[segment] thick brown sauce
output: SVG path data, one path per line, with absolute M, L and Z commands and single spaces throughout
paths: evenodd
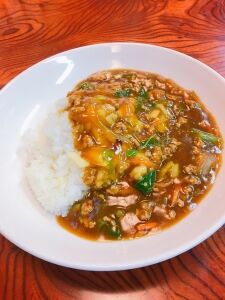
M 81 152 L 81 156 L 89 162 L 90 166 L 84 176 L 84 182 L 91 186 L 89 192 L 76 204 L 72 208 L 66 217 L 57 217 L 58 223 L 64 228 L 77 235 L 91 240 L 114 239 L 128 239 L 147 235 L 175 224 L 187 215 L 205 196 L 210 189 L 221 164 L 222 139 L 215 119 L 195 94 L 180 87 L 171 81 L 154 74 L 128 70 L 114 70 L 112 71 L 105 71 L 95 74 L 78 84 L 68 96 L 69 104 L 68 109 L 71 121 L 74 127 L 75 147 Z M 139 179 L 132 177 L 132 170 L 143 162 L 135 162 L 136 156 L 127 158 L 126 154 L 129 149 L 134 149 L 143 154 L 148 155 L 146 164 L 147 172 L 156 171 L 156 180 L 150 193 L 145 195 L 134 186 Z M 120 205 L 108 206 L 107 199 L 111 196 L 119 197 L 137 195 L 137 201 L 125 208 Z M 129 230 L 124 230 L 122 220 L 128 212 L 142 219 Z M 143 142 L 151 136 L 157 136 L 157 144 L 143 149 L 131 140 L 126 138 L 132 134 L 139 142 Z M 110 122 L 105 121 L 101 110 L 104 105 L 110 105 L 115 108 L 111 113 L 115 114 Z M 115 195 L 107 190 L 116 182 L 125 182 L 130 185 L 127 190 L 120 187 Z M 170 170 L 162 176 L 166 164 L 171 162 L 179 167 L 179 172 L 174 178 Z M 106 162 L 111 159 L 113 154 L 112 165 L 102 162 L 98 152 L 103 150 L 112 151 L 106 158 Z M 113 233 L 109 229 L 110 222 L 102 221 L 106 215 L 116 221 L 116 228 Z M 82 213 L 82 205 L 91 199 L 92 208 L 89 213 Z M 153 228 L 137 229 L 139 224 L 150 224 Z M 163 188 L 157 186 L 160 182 L 167 183 L 172 180 L 173 183 Z M 193 128 L 203 132 L 203 140 L 199 133 L 193 135 Z M 103 171 L 103 180 L 97 182 L 98 174 Z M 150 212 L 150 217 L 143 219 L 143 212 Z M 99 112 L 101 120 L 96 119 L 95 111 Z M 192 172 L 184 169 L 191 165 L 193 168 Z M 141 203 L 150 204 L 147 209 L 145 204 L 144 211 Z M 152 128 L 144 127 L 148 123 L 153 124 Z M 95 179 L 90 180 L 93 169 Z M 88 144 L 87 136 L 91 138 L 92 143 Z M 204 137 L 205 132 L 214 135 Z M 161 150 L 165 152 L 161 158 L 159 154 Z M 118 138 L 115 138 L 111 132 L 116 133 Z M 141 128 L 134 129 L 137 123 Z M 123 74 L 121 78 L 117 78 L 119 74 Z M 174 144 L 170 142 L 173 138 L 175 140 Z M 156 195 L 164 191 L 160 197 Z M 132 90 L 127 94 L 123 91 Z M 159 126 L 154 122 L 159 120 Z M 141 101 L 141 107 L 137 108 Z M 160 115 L 155 118 L 156 113 Z M 149 114 L 153 116 L 148 119 Z M 142 86 L 145 90 L 143 94 Z M 140 80 L 141 84 L 136 83 Z M 134 117 L 130 120 L 130 116 Z

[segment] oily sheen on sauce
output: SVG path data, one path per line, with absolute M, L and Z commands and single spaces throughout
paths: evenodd
M 109 70 L 94 74 L 78 84 L 68 95 L 68 106 L 69 118 L 73 125 L 74 145 L 81 155 L 89 164 L 84 170 L 83 179 L 89 190 L 80 201 L 74 204 L 66 217 L 58 217 L 58 223 L 70 231 L 82 237 L 96 240 L 109 239 L 113 240 L 134 238 L 149 235 L 174 224 L 189 213 L 205 195 L 213 183 L 220 164 L 220 155 L 222 147 L 222 141 L 219 130 L 213 117 L 194 92 L 183 89 L 172 81 L 155 74 L 133 70 Z

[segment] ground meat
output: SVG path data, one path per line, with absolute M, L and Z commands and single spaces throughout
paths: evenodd
M 81 224 L 85 227 L 91 229 L 95 227 L 96 226 L 96 222 L 89 219 L 90 218 L 84 217 L 79 217 L 79 220 L 80 224 Z
M 89 191 L 74 207 L 70 214 L 70 220 L 73 215 L 76 221 L 71 224 L 76 232 L 81 229 L 83 235 L 91 236 L 94 232 L 96 238 L 116 239 L 131 238 L 144 235 L 153 230 L 145 230 L 156 224 L 158 229 L 164 228 L 185 215 L 189 207 L 200 200 L 216 173 L 220 162 L 218 155 L 221 151 L 220 132 L 213 120 L 193 92 L 186 91 L 174 83 L 155 74 L 128 70 L 108 70 L 93 75 L 77 85 L 73 91 L 68 94 L 69 99 L 67 108 L 72 125 L 75 145 L 80 152 L 82 157 L 88 161 L 88 167 L 84 168 L 83 182 L 90 187 Z M 216 135 L 219 139 L 212 137 L 212 142 L 202 141 L 204 133 L 200 134 L 201 126 L 205 132 Z M 93 204 L 88 200 L 93 199 Z
M 85 148 L 87 148 L 93 146 L 95 144 L 92 138 L 90 137 L 92 136 L 86 135 L 85 134 L 82 140 L 84 149 Z
M 143 127 L 149 135 L 152 135 L 154 131 L 155 126 L 153 125 L 155 124 L 144 124 L 144 127 Z
M 146 79 L 145 78 L 144 83 L 147 88 L 149 88 L 153 87 L 153 83 L 152 79 Z
M 106 169 L 102 168 L 87 167 L 84 169 L 83 180 L 86 185 L 94 187 L 98 189 L 108 185 L 110 184 L 109 175 L 108 171 Z
M 174 219 L 176 216 L 176 211 L 174 210 L 170 210 L 168 214 L 171 219 Z
M 203 141 L 200 138 L 196 137 L 193 140 L 193 142 L 192 151 L 191 151 L 193 155 L 195 155 L 194 159 L 196 160 L 196 155 L 201 155 L 202 153 L 202 149 L 204 149 L 205 145 Z
M 171 91 L 170 89 L 171 94 L 178 95 L 182 95 L 183 93 L 183 91 L 176 87 L 172 87 Z
M 183 167 L 184 174 L 185 173 L 190 175 L 192 174 L 197 175 L 198 173 L 198 168 L 194 165 L 190 164 Z
M 183 193 L 188 194 L 192 194 L 194 190 L 194 187 L 191 185 L 187 185 L 189 186 L 185 186 L 183 189 Z
M 192 146 L 192 150 L 191 151 L 194 156 L 191 158 L 194 160 L 196 160 L 196 155 L 201 155 L 202 152 L 201 149 L 196 146 Z
M 177 141 L 174 137 L 169 144 L 167 144 L 169 145 L 165 147 L 164 150 L 163 158 L 166 159 L 172 156 L 177 150 L 179 145 L 181 145 L 181 142 Z
M 127 128 L 125 124 L 121 121 L 120 121 L 116 123 L 115 124 L 113 127 L 113 131 L 118 134 L 126 133 L 127 132 Z
M 168 94 L 167 92 L 166 96 L 169 100 L 176 101 L 178 97 L 179 96 Z
M 149 93 L 149 96 L 151 100 L 155 100 L 164 98 L 165 96 L 165 91 L 163 90 L 157 89 L 153 89 L 155 90 L 151 90 Z
M 82 216 L 87 216 L 94 208 L 93 201 L 91 199 L 87 199 L 89 200 L 86 200 L 82 203 L 81 208 L 81 210 L 80 211 Z
M 97 172 L 97 175 L 95 181 L 95 186 L 97 189 L 105 187 L 109 185 L 110 184 L 109 173 L 107 170 L 108 169 L 100 168 L 99 168 Z
M 69 104 L 76 106 L 80 105 L 81 103 L 81 101 L 80 96 L 74 93 L 73 95 L 73 93 L 70 95 L 66 95 L 68 96 Z
M 85 111 L 85 107 L 81 106 L 73 106 L 75 107 L 71 108 L 71 111 L 75 113 L 80 113 Z
M 188 99 L 185 99 L 186 104 L 187 104 L 190 109 L 196 108 L 196 102 L 192 100 Z
M 195 137 L 193 141 L 194 145 L 197 147 L 202 149 L 203 147 L 204 149 L 205 144 L 204 143 L 200 138 L 196 137 Z
M 181 116 L 180 116 L 177 121 L 176 125 L 179 129 L 184 123 L 185 125 L 187 123 L 187 119 Z
M 155 86 L 158 88 L 165 90 L 166 86 L 166 84 L 161 82 L 157 80 L 155 82 Z
M 86 185 L 90 186 L 94 185 L 95 181 L 95 178 L 97 173 L 97 169 L 90 167 L 86 167 L 84 170 L 83 176 L 83 180 Z
M 153 152 L 148 151 L 151 153 L 151 157 L 153 161 L 153 162 L 157 163 L 161 161 L 163 154 L 163 152 L 160 146 L 156 146 L 152 151 Z M 146 152 L 148 152 L 147 150 Z
M 201 181 L 199 177 L 191 175 L 192 176 L 187 176 L 185 177 L 185 181 L 193 185 L 197 185 L 201 184 Z

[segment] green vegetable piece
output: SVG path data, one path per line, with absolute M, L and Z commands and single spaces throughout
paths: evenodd
M 92 85 L 90 82 L 84 82 L 80 85 L 80 89 L 86 90 L 90 90 L 94 89 L 93 83 Z
M 102 154 L 104 160 L 108 162 L 112 161 L 113 159 L 114 154 L 113 150 L 107 149 L 103 151 Z
M 120 229 L 118 225 L 114 225 L 116 226 L 109 226 L 108 228 L 108 232 L 110 236 L 117 239 L 121 238 L 121 233 Z
M 158 141 L 156 135 L 153 135 L 150 137 L 145 141 L 141 142 L 140 149 L 149 148 L 151 148 L 157 145 L 158 143 Z
M 139 96 L 137 97 L 137 101 L 136 110 L 137 112 L 141 110 L 142 105 L 144 104 L 145 98 Z
M 144 103 L 149 97 L 148 92 L 147 93 L 143 87 L 141 87 L 138 93 L 137 101 L 136 110 L 136 111 L 140 111 L 141 108 Z
M 119 209 L 120 210 L 117 210 L 115 214 L 118 219 L 119 219 L 124 216 L 125 212 L 124 211 Z
M 139 96 L 145 99 L 148 99 L 149 98 L 148 94 L 143 87 L 141 87 L 138 94 Z
M 217 144 L 215 143 L 219 142 L 220 138 L 210 133 L 206 132 L 203 131 L 195 128 L 192 129 L 193 133 L 200 137 L 200 138 L 203 142 L 208 143 Z
M 120 90 L 115 90 L 117 91 L 113 94 L 118 98 L 126 97 L 130 97 L 129 96 L 131 92 L 131 89 L 123 89 L 125 90 L 122 89 Z
M 196 109 L 200 110 L 201 108 L 200 104 L 198 103 L 194 103 L 193 107 Z
M 126 151 L 126 157 L 133 157 L 137 155 L 138 151 L 139 150 L 133 149 L 128 149 L 130 150 Z
M 121 238 L 121 232 L 120 228 L 117 224 L 113 226 L 108 222 L 106 221 L 100 220 L 98 223 L 98 230 L 103 230 L 112 237 L 117 239 Z
M 137 189 L 145 195 L 149 194 L 152 190 L 153 187 L 156 180 L 156 172 L 157 171 L 153 170 L 151 171 L 142 177 L 141 178 L 135 185 L 136 190 Z
M 107 165 L 108 168 L 111 174 L 112 178 L 113 180 L 115 176 L 115 169 L 113 163 L 114 154 L 113 150 L 107 149 L 102 152 L 102 156 Z
M 108 223 L 107 222 L 102 220 L 103 219 L 100 219 L 97 224 L 97 226 L 98 230 L 102 230 L 103 227 L 107 226 Z

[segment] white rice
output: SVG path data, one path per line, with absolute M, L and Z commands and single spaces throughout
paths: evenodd
M 32 131 L 32 138 L 27 138 L 26 140 L 28 163 L 25 168 L 25 174 L 28 182 L 36 198 L 44 208 L 47 211 L 55 215 L 60 215 L 65 216 L 73 203 L 81 198 L 84 192 L 87 188 L 84 184 L 82 180 L 83 167 L 87 164 L 83 159 L 81 159 L 79 154 L 75 149 L 73 143 L 72 129 L 69 121 L 67 112 L 57 112 L 50 115 L 42 126 L 35 131 Z

